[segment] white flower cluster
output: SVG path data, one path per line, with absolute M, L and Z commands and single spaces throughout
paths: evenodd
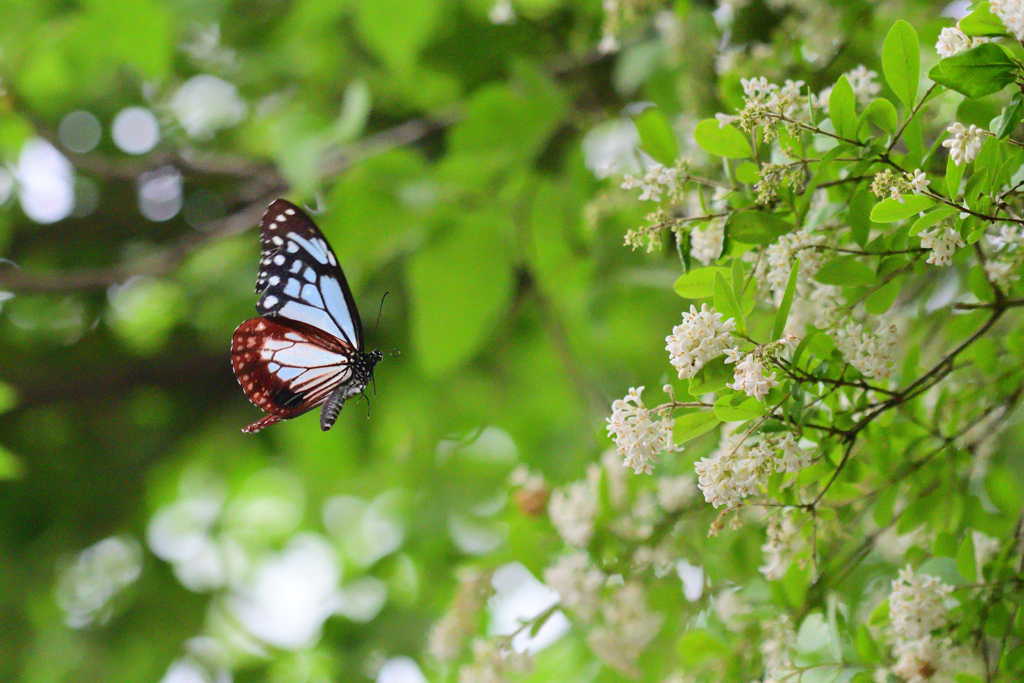
M 823 245 L 826 240 L 824 235 L 813 233 L 808 226 L 799 231 L 782 236 L 767 248 L 767 272 L 765 278 L 774 297 L 776 306 L 780 304 L 789 280 L 793 260 L 799 256 L 800 266 L 797 282 L 797 292 L 802 297 L 809 293 L 812 278 L 820 268 L 824 260 L 821 250 L 815 247 Z
M 747 445 L 741 436 L 724 439 L 715 453 L 697 462 L 695 468 L 698 478 L 698 487 L 704 493 L 705 501 L 717 508 L 723 506 L 730 507 L 734 506 L 766 484 L 771 472 L 794 472 L 796 467 L 810 463 L 810 456 L 798 447 L 791 435 L 776 440 L 762 434 L 757 443 Z M 777 457 L 776 452 L 780 447 L 783 451 L 782 458 Z
M 1024 40 L 1024 2 L 1021 0 L 990 0 L 990 9 L 1000 18 L 1010 33 L 1011 33 L 1019 40 Z
M 1021 240 L 1020 232 L 1018 227 L 1004 224 L 1000 228 L 999 235 L 988 236 L 988 241 L 994 252 L 984 264 L 985 271 L 989 279 L 1004 289 L 1009 287 L 1020 278 L 1019 269 L 1024 256 L 1024 250 L 1017 250 Z
M 718 259 L 721 254 L 724 241 L 724 235 L 725 219 L 716 219 L 709 222 L 702 228 L 695 228 L 690 232 L 691 256 L 706 266 Z
M 891 376 L 895 360 L 896 345 L 898 341 L 899 328 L 894 322 L 880 317 L 875 333 L 864 331 L 863 325 L 852 322 L 834 332 L 836 343 L 844 359 L 867 378 L 885 382 Z
M 738 391 L 744 391 L 747 395 L 755 398 L 764 403 L 765 397 L 770 390 L 778 385 L 775 371 L 769 376 L 764 375 L 764 365 L 763 361 L 755 357 L 755 353 L 741 354 L 734 349 L 726 349 L 727 358 L 726 363 L 737 363 L 734 373 L 734 382 L 726 386 Z
M 679 169 L 674 167 L 668 167 L 655 163 L 648 167 L 643 179 L 638 179 L 630 174 L 625 174 L 621 187 L 628 190 L 638 188 L 642 189 L 638 199 L 642 201 L 661 202 L 663 193 L 675 202 L 682 198 L 683 188 L 679 180 Z
M 935 683 L 939 681 L 953 681 L 956 674 L 970 672 L 980 674 L 982 667 L 961 647 L 956 646 L 949 638 L 936 639 L 931 636 L 925 636 L 917 640 L 897 642 L 893 648 L 893 655 L 896 661 L 892 668 L 892 673 L 902 678 L 905 683 Z
M 579 547 L 584 547 L 589 543 L 594 531 L 594 520 L 598 512 L 598 500 L 596 484 L 592 477 L 584 479 L 554 490 L 548 504 L 548 515 L 559 534 L 567 543 Z M 601 476 L 598 470 L 597 477 Z
M 932 576 L 915 574 L 910 565 L 898 571 L 897 579 L 893 580 L 889 603 L 891 629 L 896 638 L 903 640 L 912 640 L 921 638 L 946 625 L 948 618 L 948 610 L 945 603 L 946 598 L 952 594 L 953 587 Z
M 769 580 L 778 580 L 783 577 L 791 564 L 794 556 L 804 550 L 808 544 L 801 533 L 802 527 L 795 520 L 795 510 L 786 510 L 769 521 L 766 532 L 766 542 L 760 547 L 765 557 L 765 563 L 757 569 Z
M 672 333 L 666 339 L 671 364 L 677 369 L 679 378 L 684 379 L 692 377 L 709 361 L 721 355 L 734 344 L 731 332 L 735 330 L 735 320 L 732 318 L 722 321 L 723 315 L 703 303 L 700 312 L 692 304 L 689 313 L 683 313 L 683 322 L 673 328 Z
M 844 74 L 847 78 L 857 100 L 861 104 L 867 104 L 877 96 L 881 90 L 881 86 L 876 80 L 878 76 L 876 71 L 868 69 L 862 64 Z
M 900 176 L 896 176 L 891 169 L 885 169 L 875 175 L 871 188 L 872 192 L 880 198 L 884 198 L 887 194 L 890 198 L 904 204 L 903 194 L 910 193 L 921 194 L 926 191 L 930 181 L 921 169 L 916 169 L 912 172 L 907 172 Z
M 793 676 L 794 670 L 791 653 L 796 644 L 796 633 L 790 615 L 783 614 L 775 619 L 761 623 L 764 637 L 759 649 L 762 655 L 766 674 L 765 681 L 783 681 L 790 680 Z
M 591 620 L 597 613 L 600 606 L 600 593 L 606 582 L 606 577 L 590 560 L 589 556 L 586 552 L 576 551 L 560 557 L 556 563 L 543 571 L 544 582 L 559 594 L 561 606 L 569 610 L 585 621 Z
M 697 492 L 694 478 L 689 475 L 682 475 L 674 477 L 664 476 L 659 478 L 657 486 L 657 500 L 664 510 L 671 513 L 678 511 L 693 499 Z
M 529 660 L 525 653 L 518 653 L 513 650 L 508 642 L 490 638 L 477 638 L 473 639 L 471 646 L 473 657 L 472 663 L 461 666 L 459 670 L 458 683 L 499 683 L 508 680 L 510 673 L 528 670 Z
M 969 667 L 971 663 L 949 638 L 937 639 L 932 635 L 935 630 L 942 628 L 948 623 L 948 609 L 945 602 L 953 591 L 953 587 L 944 583 L 936 577 L 916 575 L 911 567 L 907 567 L 899 571 L 897 579 L 892 582 L 892 591 L 889 598 L 890 633 L 893 644 L 893 656 L 896 661 L 891 671 L 908 682 L 922 683 L 933 680 L 941 673 L 949 674 Z
M 825 285 L 810 279 L 807 295 L 798 298 L 794 298 L 785 329 L 788 334 L 802 335 L 808 325 L 813 325 L 819 328 L 828 328 L 834 325 L 835 321 L 839 316 L 840 309 L 845 303 L 841 287 L 830 285 Z
M 950 155 L 954 162 L 958 166 L 973 162 L 982 148 L 987 132 L 973 124 L 966 128 L 960 122 L 955 122 L 946 129 L 952 136 L 941 143 L 950 150 Z
M 609 435 L 614 437 L 617 450 L 624 458 L 624 466 L 633 468 L 635 473 L 651 473 L 660 452 L 674 450 L 672 431 L 674 427 L 674 419 L 665 416 L 655 421 L 651 412 L 644 406 L 641 396 L 644 387 L 630 388 L 626 397 L 612 402 L 612 415 L 607 420 L 608 424 L 607 429 Z
M 1000 228 L 998 235 L 988 237 L 988 241 L 995 251 L 1001 251 L 1005 249 L 1008 251 L 1015 251 L 1019 245 L 1022 239 L 1019 227 L 1015 225 L 1003 224 Z
M 944 58 L 949 57 L 991 41 L 990 37 L 970 37 L 958 27 L 947 27 L 942 29 L 935 47 L 936 51 L 940 57 Z
M 491 581 L 493 572 L 485 571 L 472 567 L 467 567 L 460 570 L 457 574 L 459 586 L 448 612 L 434 625 L 429 634 L 426 650 L 428 655 L 442 662 L 453 662 L 459 658 L 466 641 L 476 630 L 479 614 L 494 591 Z
M 938 226 L 932 229 L 923 231 L 919 233 L 922 247 L 931 250 L 926 262 L 933 265 L 946 266 L 952 265 L 952 257 L 958 248 L 964 248 L 966 244 L 957 230 L 951 227 Z
M 642 584 L 631 580 L 621 587 L 602 607 L 603 624 L 588 633 L 587 641 L 594 653 L 607 665 L 630 677 L 639 678 L 640 672 L 636 664 L 637 659 L 659 630 L 663 619 L 662 615 L 649 611 L 646 606 L 646 598 Z

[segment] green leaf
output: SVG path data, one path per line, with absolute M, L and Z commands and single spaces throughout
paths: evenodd
M 886 132 L 892 134 L 898 129 L 898 115 L 895 107 L 889 100 L 879 97 L 869 103 L 861 115 L 857 125 L 857 134 L 864 132 L 869 122 Z
M 873 208 L 870 216 L 871 220 L 880 223 L 891 223 L 908 218 L 934 205 L 936 201 L 924 195 L 905 195 L 902 202 L 892 199 L 885 199 Z
M 0 445 L 0 481 L 19 478 L 24 475 L 25 470 L 24 466 L 20 459 L 7 449 Z
M 679 153 L 678 143 L 670 123 L 662 111 L 655 107 L 649 107 L 633 120 L 640 135 L 642 149 L 658 162 L 668 167 L 673 167 L 676 163 Z
M 750 143 L 747 137 L 733 125 L 727 125 L 720 128 L 718 121 L 714 119 L 706 119 L 698 124 L 694 132 L 694 137 L 698 145 L 708 153 L 727 158 L 735 159 L 752 157 L 753 153 Z
M 957 550 L 957 546 L 954 535 L 947 531 L 942 531 L 937 534 L 933 544 L 933 556 L 955 557 Z
M 726 228 L 731 239 L 744 244 L 769 244 L 777 240 L 780 236 L 793 231 L 794 226 L 773 213 L 768 211 L 749 210 L 733 213 L 728 219 Z
M 705 394 L 718 392 L 734 380 L 734 371 L 732 366 L 725 364 L 725 356 L 719 356 L 706 364 L 694 377 L 690 378 L 688 389 L 689 396 L 698 397 Z
M 395 71 L 408 71 L 413 65 L 419 53 L 429 41 L 440 18 L 440 8 L 437 0 L 376 0 L 372 2 L 359 3 L 355 25 L 360 38 L 385 64 Z
M 920 78 L 920 49 L 918 37 L 913 27 L 904 20 L 898 20 L 889 31 L 884 43 L 882 53 L 882 63 L 884 75 L 888 84 L 909 110 L 914 107 Z
M 857 132 L 858 123 L 855 109 L 856 105 L 856 98 L 848 80 L 845 75 L 840 77 L 831 92 L 829 99 L 829 114 L 837 135 L 847 140 L 854 140 Z
M 715 276 L 717 272 L 728 273 L 729 269 L 722 267 L 705 267 L 693 270 L 679 277 L 674 286 L 675 292 L 680 296 L 687 299 L 700 299 L 714 296 L 714 288 Z
M 735 319 L 736 329 L 741 335 L 746 334 L 745 320 L 741 309 L 732 287 L 721 272 L 715 272 L 714 297 L 716 311 L 723 313 L 724 320 L 731 318 Z
M 504 314 L 512 295 L 513 271 L 509 250 L 497 236 L 503 232 L 501 216 L 476 214 L 464 217 L 453 234 L 415 255 L 409 263 L 407 276 L 411 299 L 412 335 L 419 364 L 425 373 L 432 376 L 439 376 L 471 358 L 479 351 L 498 321 Z
M 717 399 L 714 405 L 714 413 L 722 422 L 742 422 L 763 416 L 767 410 L 766 404 L 759 401 L 755 398 L 749 397 L 744 393 L 739 391 L 734 391 Z
M 887 624 L 890 620 L 889 613 L 889 601 L 886 599 L 877 605 L 875 609 L 871 613 L 869 617 L 869 625 L 874 626 L 879 626 Z
M 966 534 L 960 545 L 956 554 L 956 562 L 958 573 L 969 582 L 976 582 L 976 566 L 973 539 L 971 534 Z
M 779 340 L 782 337 L 795 293 L 799 273 L 800 263 L 799 257 L 791 267 L 791 271 L 785 292 L 773 324 L 771 341 Z
M 18 393 L 15 387 L 5 382 L 0 382 L 0 413 L 4 413 L 12 409 L 18 405 L 19 401 Z
M 966 165 L 957 165 L 954 161 L 952 156 L 947 157 L 947 166 L 945 175 L 947 195 L 954 202 L 959 195 L 961 181 Z
M 910 227 L 910 234 L 917 234 L 923 230 L 926 230 L 937 223 L 941 220 L 950 216 L 959 211 L 956 207 L 949 206 L 944 204 L 932 211 L 930 211 L 913 223 Z
M 722 422 L 712 411 L 700 410 L 692 413 L 677 416 L 675 420 L 673 435 L 676 444 L 683 444 L 717 427 Z
M 364 80 L 355 80 L 349 84 L 343 96 L 341 112 L 334 126 L 334 133 L 333 138 L 336 143 L 346 143 L 358 138 L 363 131 L 371 109 L 371 95 L 369 87 Z
M 866 183 L 858 187 L 850 201 L 848 212 L 852 236 L 855 242 L 862 247 L 867 244 L 870 233 L 871 225 L 870 214 L 874 201 Z
M 998 92 L 1015 81 L 1018 71 L 1016 64 L 997 44 L 987 43 L 942 60 L 929 72 L 929 78 L 938 83 L 972 98 L 980 98 Z
M 697 667 L 708 659 L 717 660 L 728 655 L 729 649 L 725 642 L 705 629 L 693 629 L 683 634 L 679 639 L 677 647 L 681 664 L 688 667 Z
M 857 286 L 874 284 L 876 280 L 876 273 L 855 256 L 840 256 L 831 259 L 823 265 L 815 275 L 814 279 L 823 284 L 843 286 Z
M 975 9 L 969 14 L 958 22 L 957 27 L 966 34 L 973 37 L 1006 35 L 1006 29 L 1002 21 L 995 15 L 991 11 L 989 3 L 983 2 L 977 4 Z
M 738 181 L 745 184 L 753 185 L 760 181 L 760 174 L 759 167 L 751 161 L 744 161 L 736 169 L 735 176 Z
M 855 643 L 857 654 L 863 662 L 873 663 L 879 661 L 879 652 L 878 647 L 871 635 L 870 631 L 865 624 L 860 624 L 857 628 L 855 638 Z
M 1024 99 L 1021 92 L 1015 92 L 1011 98 L 1010 102 L 1003 108 L 1001 114 L 990 122 L 989 130 L 1000 140 L 1007 138 L 1020 122 L 1024 113 Z

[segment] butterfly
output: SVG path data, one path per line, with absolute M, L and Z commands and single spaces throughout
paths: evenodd
M 384 354 L 378 350 L 363 352 L 363 331 L 357 307 L 335 254 L 312 219 L 297 206 L 280 198 L 271 203 L 259 223 L 262 255 L 255 291 L 262 295 L 255 307 L 260 316 L 243 322 L 233 333 L 231 356 L 235 376 L 252 404 L 270 414 L 241 430 L 252 434 L 281 420 L 293 418 L 321 405 L 320 426 L 324 432 L 332 428 L 347 398 L 363 392 Z

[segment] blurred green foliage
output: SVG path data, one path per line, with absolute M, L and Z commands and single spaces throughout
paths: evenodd
M 369 620 L 355 603 L 340 609 L 309 648 L 263 647 L 238 640 L 230 666 L 237 681 L 373 680 L 382 659 L 409 655 L 432 680 L 453 679 L 423 657 L 428 632 L 452 604 L 458 568 L 519 561 L 537 576 L 562 544 L 544 517 L 525 514 L 507 499 L 506 477 L 521 462 L 556 485 L 579 478 L 609 445 L 603 429 L 611 401 L 633 385 L 661 386 L 670 378 L 661 341 L 678 319 L 682 300 L 671 290 L 682 270 L 674 248 L 646 255 L 622 248 L 622 235 L 643 220 L 644 208 L 608 190 L 584 137 L 609 121 L 628 125 L 636 101 L 658 105 L 637 119 L 640 138 L 667 158 L 677 137 L 687 154 L 703 155 L 692 140 L 697 120 L 741 104 L 740 72 L 806 78 L 817 91 L 860 62 L 880 70 L 879 46 L 897 16 L 911 19 L 926 44 L 939 32 L 934 2 L 835 3 L 830 37 L 843 45 L 825 65 L 802 59 L 814 41 L 789 28 L 808 19 L 788 3 L 754 2 L 732 24 L 732 43 L 746 45 L 737 68 L 716 74 L 718 32 L 709 2 L 622 2 L 636 10 L 620 29 L 621 53 L 595 53 L 605 19 L 600 0 L 515 0 L 512 24 L 491 23 L 491 0 L 218 0 L 6 0 L 0 30 L 0 158 L 16 165 L 27 139 L 49 140 L 73 164 L 78 208 L 97 190 L 96 206 L 48 224 L 34 223 L 12 198 L 0 216 L 1 273 L 0 352 L 0 680 L 154 682 L 185 655 L 204 662 L 195 636 L 229 639 L 240 633 L 223 585 L 200 589 L 172 559 L 155 555 L 154 520 L 195 500 L 211 506 L 201 539 L 251 559 L 282 553 L 305 532 L 324 537 L 338 558 L 343 585 L 364 596 L 383 587 L 386 598 Z M 372 348 L 401 350 L 379 366 L 368 402 L 352 400 L 328 434 L 310 414 L 247 437 L 238 430 L 258 417 L 231 375 L 228 353 L 232 329 L 251 316 L 259 246 L 254 227 L 263 206 L 278 194 L 310 207 L 349 276 Z M 75 629 L 68 624 L 69 577 L 91 571 L 79 553 L 108 537 L 129 538 L 143 548 L 140 574 Z M 706 630 L 687 630 L 680 616 L 642 661 L 646 681 L 727 653 L 730 645 Z M 201 73 L 235 86 L 245 114 L 207 136 L 195 133 L 176 94 Z M 580 636 L 561 639 L 536 661 L 531 680 L 621 680 L 623 674 L 597 665 Z M 761 537 L 738 536 L 686 541 L 708 576 L 756 575 Z M 147 219 L 139 210 L 143 174 L 171 166 L 180 172 L 182 209 L 163 222 Z M 115 115 L 135 105 L 155 113 L 161 141 L 142 156 L 125 154 L 110 135 Z M 97 148 L 77 154 L 62 145 L 58 129 L 65 115 L 78 109 L 95 114 L 104 132 Z M 806 570 L 793 569 L 783 582 L 753 588 L 795 609 L 808 589 Z M 1020 472 L 996 470 L 989 491 L 999 510 L 1020 509 Z M 682 474 L 713 445 L 709 434 L 660 466 Z M 652 601 L 690 611 L 677 582 L 651 588 Z M 716 426 L 696 415 L 675 428 L 695 437 Z M 999 110 L 982 102 L 969 115 L 986 121 Z M 737 658 L 726 670 L 738 676 L 750 663 Z M 719 140 L 727 154 L 747 140 Z M 651 22 L 665 12 L 673 34 Z M 609 545 L 607 560 L 626 550 Z

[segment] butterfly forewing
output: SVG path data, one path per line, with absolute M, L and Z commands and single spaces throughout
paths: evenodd
M 352 345 L 341 339 L 333 339 L 318 330 L 300 322 L 261 317 L 245 321 L 235 330 L 232 342 L 232 363 L 237 379 L 251 402 L 270 415 L 242 431 L 254 432 L 281 419 L 292 418 L 322 404 L 332 390 L 351 378 L 350 362 L 355 352 Z
M 357 309 L 335 254 L 313 221 L 300 209 L 289 202 L 280 199 L 271 203 L 261 221 L 260 227 L 262 254 L 256 289 L 262 295 L 257 305 L 257 311 L 264 316 L 278 317 L 306 324 L 347 343 L 357 351 L 362 350 L 362 329 Z

